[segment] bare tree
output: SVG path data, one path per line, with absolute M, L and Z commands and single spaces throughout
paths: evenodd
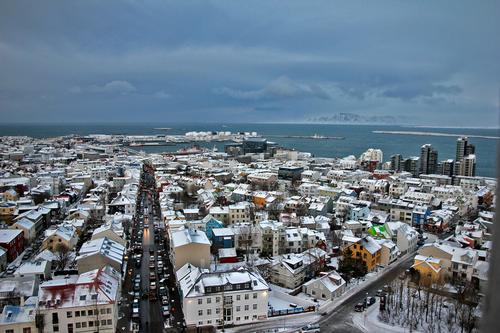
M 61 243 L 60 243 L 56 245 L 55 249 L 56 265 L 57 269 L 62 270 L 64 269 L 69 262 L 70 258 L 70 253 L 69 248 L 65 245 Z

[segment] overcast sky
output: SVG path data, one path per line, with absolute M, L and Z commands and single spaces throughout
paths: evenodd
M 118 121 L 122 122 L 221 121 L 230 122 L 301 121 L 342 112 L 350 112 L 365 116 L 390 115 L 408 123 L 441 126 L 494 126 L 498 124 L 498 108 L 500 73 L 500 1 L 283 1 L 23 1 L 0 1 L 0 110 L 3 121 L 24 122 Z

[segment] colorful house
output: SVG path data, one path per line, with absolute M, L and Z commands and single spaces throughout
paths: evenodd
M 205 224 L 205 232 L 208 239 L 212 241 L 213 239 L 213 230 L 219 228 L 224 228 L 224 224 L 220 221 L 216 219 L 209 214 L 202 220 Z
M 351 250 L 353 258 L 361 259 L 366 266 L 368 271 L 372 271 L 380 262 L 381 252 L 381 247 L 371 236 L 366 236 L 361 238 L 354 243 L 348 246 L 344 251 Z
M 414 263 L 411 268 L 418 272 L 420 277 L 420 282 L 424 284 L 429 285 L 433 283 L 438 283 L 443 280 L 444 272 L 441 262 L 441 259 L 437 258 L 434 258 L 430 256 L 416 255 L 414 259 Z

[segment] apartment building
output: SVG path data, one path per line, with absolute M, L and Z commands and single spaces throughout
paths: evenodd
M 183 268 L 183 274 L 178 274 L 179 281 L 183 302 L 183 311 L 187 326 L 205 326 L 238 325 L 247 324 L 267 319 L 269 291 L 269 287 L 264 279 L 257 272 L 247 269 L 242 269 L 224 272 L 218 272 L 210 273 L 189 265 Z
M 73 333 L 94 331 L 115 333 L 118 319 L 118 308 L 117 303 L 120 292 L 120 273 L 109 266 L 100 269 L 96 269 L 79 275 L 67 276 L 61 276 L 41 284 L 39 290 L 39 305 L 38 309 L 40 317 L 39 322 L 43 328 L 43 332 Z

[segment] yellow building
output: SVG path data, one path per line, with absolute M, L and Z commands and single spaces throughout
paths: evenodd
M 12 215 L 15 213 L 16 209 L 16 205 L 13 203 L 3 202 L 5 203 L 0 203 L 0 215 Z
M 434 283 L 439 283 L 443 281 L 443 276 L 444 271 L 440 259 L 431 257 L 431 256 L 416 255 L 414 259 L 414 264 L 411 266 L 414 270 L 419 272 L 420 280 L 421 284 L 428 285 Z
M 380 262 L 381 254 L 381 247 L 371 236 L 367 236 L 360 239 L 356 242 L 348 246 L 344 251 L 350 249 L 352 253 L 353 258 L 361 259 L 366 266 L 368 271 L 372 271 Z
M 18 194 L 15 190 L 11 189 L 9 189 L 3 193 L 3 196 L 6 201 L 16 201 L 19 199 L 19 195 Z
M 257 206 L 258 206 L 262 207 L 266 205 L 267 192 L 255 192 L 253 196 L 253 203 Z

